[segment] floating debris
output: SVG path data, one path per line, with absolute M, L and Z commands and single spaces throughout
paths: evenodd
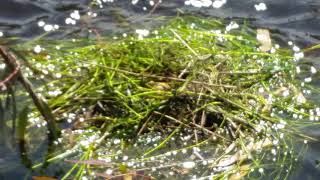
M 271 50 L 272 46 L 271 38 L 270 35 L 269 30 L 265 29 L 257 29 L 257 38 L 256 36 L 257 40 L 261 43 L 260 49 L 262 52 L 266 52 L 270 50 Z
M 259 29 L 253 35 L 251 29 L 240 22 L 184 16 L 180 16 L 171 20 L 168 24 L 154 30 L 142 29 L 116 34 L 112 37 L 102 37 L 97 41 L 85 39 L 75 39 L 59 41 L 34 42 L 32 53 L 24 52 L 32 68 L 23 67 L 22 73 L 37 82 L 41 82 L 37 87 L 37 93 L 42 95 L 60 122 L 66 124 L 61 137 L 53 143 L 57 145 L 69 148 L 49 162 L 68 159 L 65 163 L 75 164 L 80 167 L 77 174 L 67 173 L 61 178 L 86 178 L 95 176 L 108 177 L 150 177 L 158 179 L 175 178 L 232 178 L 256 175 L 254 168 L 261 174 L 291 166 L 288 162 L 296 156 L 287 141 L 296 130 L 294 123 L 298 123 L 297 119 L 314 121 L 320 117 L 317 108 L 308 101 L 308 96 L 313 90 L 305 86 L 297 76 L 302 74 L 304 67 L 297 61 L 304 57 L 303 51 L 292 43 L 288 50 L 272 43 L 269 30 Z M 45 126 L 43 119 L 34 111 L 30 119 L 30 127 Z M 79 11 L 73 11 L 66 20 L 66 24 L 75 24 L 81 17 Z M 188 4 L 198 6 L 215 6 L 216 1 L 184 1 Z M 318 73 L 314 67 L 309 67 L 311 75 L 301 78 L 306 83 L 311 82 L 313 74 Z M 263 166 L 269 161 L 278 163 L 273 167 Z M 30 47 L 22 44 L 15 47 L 22 50 Z M 40 27 L 44 27 L 48 24 L 38 22 Z M 227 1 L 219 1 L 221 6 Z M 31 75 L 38 73 L 39 77 Z M 82 46 L 76 47 L 77 43 Z

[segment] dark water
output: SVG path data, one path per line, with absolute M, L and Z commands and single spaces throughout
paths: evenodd
M 226 5 L 219 9 L 207 8 L 201 8 L 201 12 L 198 8 L 192 8 L 189 6 L 184 6 L 184 0 L 165 1 L 153 14 L 158 15 L 173 16 L 177 14 L 177 8 L 181 9 L 187 12 L 192 12 L 206 16 L 214 17 L 233 18 L 249 18 L 254 26 L 265 27 L 285 33 L 289 36 L 285 37 L 294 41 L 298 41 L 306 45 L 312 43 L 320 43 L 320 0 L 270 0 L 266 1 L 268 7 L 267 11 L 258 12 L 254 8 L 254 4 L 261 2 L 260 0 L 228 0 Z M 0 29 L 10 36 L 17 36 L 27 38 L 31 38 L 36 36 L 44 31 L 36 25 L 39 20 L 44 20 L 49 23 L 63 25 L 65 19 L 72 10 L 76 9 L 83 12 L 87 11 L 90 0 L 1 0 L 0 13 Z M 120 27 L 116 26 L 115 16 L 120 14 L 127 18 L 134 16 L 146 15 L 149 10 L 143 12 L 142 7 L 148 5 L 147 1 L 140 0 L 137 5 L 133 6 L 129 0 L 119 0 L 114 3 L 107 3 L 104 8 L 98 10 L 99 16 L 94 24 L 98 28 L 105 31 L 125 30 Z M 139 19 L 128 20 L 129 23 L 134 23 L 138 24 L 143 22 L 145 27 L 151 24 Z M 73 28 L 82 28 L 78 26 Z
M 174 16 L 180 11 L 198 14 L 211 17 L 219 17 L 232 19 L 243 18 L 249 19 L 252 26 L 269 28 L 273 30 L 276 39 L 285 43 L 289 40 L 296 42 L 300 47 L 305 47 L 320 43 L 320 0 L 264 0 L 268 7 L 268 11 L 258 12 L 254 9 L 254 4 L 261 2 L 261 0 L 228 0 L 227 4 L 220 9 L 206 8 L 201 9 L 184 6 L 184 0 L 163 0 L 163 3 L 153 12 L 153 17 L 164 16 Z M 84 13 L 88 11 L 89 0 L 0 0 L 0 31 L 4 32 L 6 37 L 18 37 L 26 40 L 34 38 L 43 33 L 43 29 L 37 26 L 38 20 L 43 20 L 48 23 L 55 24 L 59 24 L 63 32 L 53 36 L 61 38 L 71 35 L 75 32 L 79 34 L 85 34 L 83 31 L 83 25 L 71 26 L 66 26 L 64 22 L 66 17 L 74 10 L 79 10 Z M 98 14 L 97 18 L 91 21 L 90 26 L 95 28 L 101 32 L 109 33 L 127 31 L 134 27 L 148 27 L 155 26 L 162 22 L 155 21 L 149 18 L 140 18 L 149 13 L 150 8 L 146 11 L 141 10 L 143 6 L 149 7 L 147 1 L 140 0 L 138 4 L 134 6 L 127 0 L 118 0 L 116 3 L 106 4 L 104 8 L 95 10 Z M 26 167 L 26 160 L 22 157 L 20 152 L 14 149 L 20 149 L 16 147 L 8 148 L 5 144 L 4 137 L 0 137 L 0 179 L 23 179 L 25 174 L 28 170 Z M 316 142 L 310 142 L 308 151 L 300 162 L 301 168 L 289 179 L 320 179 L 320 171 L 316 166 L 315 160 L 320 158 L 320 143 Z M 35 159 L 38 159 L 45 155 L 47 147 L 46 143 L 42 143 L 36 152 L 30 155 Z M 306 131 L 315 137 L 320 139 L 320 130 L 317 128 L 312 129 L 308 128 Z M 316 67 L 320 68 L 319 57 L 312 57 L 312 61 Z M 320 80 L 314 83 L 320 88 Z M 11 169 L 4 170 L 12 164 Z M 59 172 L 58 167 L 55 172 Z

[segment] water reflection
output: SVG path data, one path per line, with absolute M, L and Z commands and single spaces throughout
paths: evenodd
M 186 12 L 200 13 L 206 16 L 229 18 L 250 18 L 253 25 L 261 27 L 261 26 L 279 30 L 288 33 L 290 39 L 295 40 L 296 39 L 310 43 L 315 43 L 319 42 L 320 30 L 319 32 L 320 21 L 318 17 L 320 4 L 315 0 L 307 0 L 303 1 L 297 0 L 284 0 L 270 1 L 266 2 L 268 7 L 268 11 L 256 11 L 254 5 L 259 1 L 250 1 L 228 0 L 226 5 L 219 9 L 207 8 L 202 8 L 200 12 L 198 8 L 193 8 L 188 6 L 184 6 L 184 1 L 178 0 L 172 1 L 164 1 L 152 14 L 156 16 L 176 16 L 178 8 Z M 65 25 L 65 19 L 72 11 L 76 9 L 83 13 L 87 11 L 90 0 L 70 0 L 64 1 L 56 0 L 34 1 L 22 1 L 2 0 L 2 4 L 0 8 L 0 30 L 5 31 L 8 35 L 12 35 L 26 38 L 38 35 L 43 32 L 41 28 L 37 27 L 37 23 L 40 19 L 55 24 Z M 132 5 L 130 0 L 116 1 L 113 3 L 106 3 L 104 7 L 98 11 L 99 16 L 94 25 L 105 32 L 107 29 L 108 32 L 121 30 L 122 28 L 114 25 L 116 19 L 119 14 L 125 18 L 137 17 L 148 14 L 150 8 L 144 11 L 142 7 L 148 7 L 148 1 L 139 1 L 136 5 Z M 129 23 L 144 23 L 134 18 L 134 21 L 129 21 Z M 144 24 L 144 26 L 149 26 L 156 22 Z M 112 13 L 117 10 L 119 13 Z M 137 18 L 143 21 L 143 18 Z

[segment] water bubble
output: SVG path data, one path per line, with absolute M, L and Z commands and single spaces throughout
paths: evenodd
M 267 10 L 267 7 L 265 3 L 258 3 L 260 4 L 255 4 L 254 6 L 257 11 L 263 11 Z
M 66 18 L 65 21 L 66 24 L 70 24 L 75 25 L 76 23 L 76 21 L 71 18 Z
M 261 174 L 262 172 L 263 174 L 264 170 L 263 168 L 259 168 L 258 170 Z
M 39 53 L 43 50 L 42 49 L 40 45 L 36 45 L 34 48 L 34 52 L 38 54 Z
M 272 47 L 270 50 L 270 53 L 273 54 L 276 52 L 276 49 Z
M 80 118 L 79 119 L 80 122 L 84 122 L 85 119 L 82 117 Z
M 134 5 L 135 5 L 140 1 L 138 0 L 132 0 L 131 4 L 132 3 Z
M 317 72 L 316 68 L 313 66 L 311 66 L 310 69 L 311 73 L 314 74 Z
M 222 7 L 226 2 L 226 0 L 216 0 L 212 2 L 212 3 L 213 8 L 216 8 L 217 9 Z
M 302 52 L 297 52 L 299 53 L 294 53 L 294 60 L 296 60 L 296 61 L 301 59 L 304 58 L 304 53 Z
M 43 21 L 39 21 L 38 24 L 39 27 L 43 27 L 45 24 L 45 22 Z
M 84 140 L 80 141 L 80 144 L 85 147 L 88 147 L 90 144 L 91 143 L 87 140 Z
M 149 35 L 150 34 L 149 30 L 145 29 L 136 29 L 136 31 L 135 31 L 138 35 L 138 39 L 141 40 L 145 37 Z
M 111 175 L 113 171 L 112 169 L 107 169 L 106 174 Z
M 280 136 L 279 136 L 281 140 L 284 136 L 284 134 L 282 133 L 280 133 Z
M 292 51 L 299 52 L 300 50 L 300 48 L 298 46 L 294 45 L 292 49 L 294 50 Z
M 43 29 L 47 32 L 52 31 L 54 30 L 54 26 L 49 24 L 45 24 L 47 25 L 44 25 Z
M 172 154 L 175 155 L 177 154 L 177 151 L 173 151 Z
M 120 139 L 116 139 L 112 142 L 115 144 L 118 144 L 122 141 Z
M 287 88 L 285 91 L 283 91 L 282 95 L 284 96 L 282 97 L 286 97 L 290 95 L 290 92 Z
M 123 161 L 127 161 L 128 160 L 128 156 L 123 156 Z
M 72 119 L 68 118 L 70 119 L 67 119 L 68 124 L 69 123 L 72 123 Z
M 203 7 L 207 7 L 211 6 L 213 2 L 211 1 L 213 0 L 187 0 L 186 2 L 185 0 L 185 5 L 190 5 L 194 7 L 200 8 Z M 215 0 L 217 1 L 221 1 L 222 2 L 226 0 Z
M 285 128 L 285 124 L 280 123 L 275 126 L 279 129 L 281 129 Z
M 60 27 L 60 26 L 56 24 L 52 27 L 54 27 L 54 30 L 58 30 Z
M 239 28 L 239 26 L 236 22 L 232 21 L 229 25 L 226 26 L 226 31 L 232 31 L 230 30 L 235 29 Z
M 1 70 L 5 69 L 6 65 L 7 64 L 2 63 L 1 65 L 0 63 L 0 68 Z
M 304 79 L 304 82 L 308 82 L 307 83 L 312 81 L 312 77 L 308 77 Z
M 79 20 L 80 19 L 80 15 L 78 10 L 73 11 L 70 15 L 70 17 L 76 20 Z
M 196 163 L 191 161 L 187 161 L 189 162 L 183 162 L 182 166 L 187 169 L 191 169 L 191 168 L 195 167 Z
M 310 121 L 314 121 L 315 119 L 315 117 L 314 116 L 310 116 L 309 119 Z

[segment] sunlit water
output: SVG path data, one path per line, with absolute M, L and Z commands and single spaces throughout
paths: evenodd
M 144 18 L 152 9 L 149 2 L 140 0 L 137 4 L 133 5 L 131 1 L 123 0 L 119 0 L 113 3 L 104 3 L 104 7 L 93 12 L 97 13 L 97 17 L 91 19 L 89 24 L 66 24 L 66 20 L 74 10 L 79 10 L 81 14 L 88 12 L 88 8 L 89 0 L 44 0 L 40 1 L 14 0 L 2 0 L 0 8 L 0 31 L 6 37 L 15 36 L 26 40 L 38 36 L 44 32 L 44 27 L 39 27 L 39 21 L 43 21 L 48 24 L 58 25 L 61 30 L 51 36 L 55 38 L 73 37 L 74 33 L 80 36 L 87 36 L 87 32 L 82 29 L 89 26 L 95 28 L 100 32 L 109 35 L 115 32 L 126 32 L 132 30 L 132 27 L 137 28 L 151 28 L 163 23 L 161 20 L 155 21 L 149 18 Z M 219 17 L 231 19 L 244 18 L 249 19 L 252 26 L 257 27 L 265 27 L 273 30 L 273 35 L 280 43 L 285 44 L 290 40 L 295 42 L 301 47 L 307 47 L 313 44 L 320 44 L 320 38 L 320 2 L 316 0 L 269 0 L 265 2 L 267 6 L 267 10 L 263 11 L 257 11 L 254 6 L 262 1 L 236 0 L 228 0 L 223 7 L 218 9 L 212 8 L 186 6 L 183 0 L 164 1 L 153 13 L 153 18 L 163 16 L 174 16 L 178 13 L 185 12 L 198 14 L 211 17 Z M 11 147 L 7 143 L 7 137 L 0 137 L 0 179 L 22 179 L 28 170 L 28 161 L 35 159 L 43 159 L 47 151 L 47 147 L 45 142 L 45 138 L 38 139 L 36 150 L 30 154 L 31 159 L 25 159 L 17 149 L 17 147 Z M 293 174 L 290 179 L 299 179 L 303 178 L 318 179 L 320 176 L 320 172 L 316 165 L 316 160 L 320 158 L 320 143 L 310 141 L 308 150 L 300 161 L 301 169 Z M 316 68 L 320 68 L 318 53 L 312 55 L 308 58 Z M 317 138 L 320 138 L 320 132 L 318 128 L 309 128 L 304 131 Z M 50 174 L 53 172 L 58 173 L 60 167 L 54 167 L 47 174 L 53 176 L 58 174 Z M 313 85 L 320 87 L 320 82 L 317 78 Z M 314 100 L 319 102 L 319 96 L 316 96 Z M 297 144 L 298 150 L 301 144 Z

